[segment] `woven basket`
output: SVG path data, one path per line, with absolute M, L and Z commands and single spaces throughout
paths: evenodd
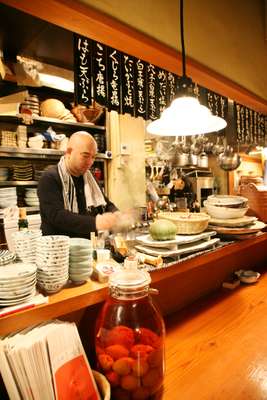
M 110 400 L 111 398 L 111 390 L 110 385 L 108 381 L 103 374 L 100 373 L 94 370 L 92 370 L 94 378 L 96 382 L 98 388 L 101 395 L 102 400 Z
M 240 188 L 240 194 L 248 199 L 248 203 L 249 209 L 248 215 L 254 215 L 258 217 L 261 221 L 266 222 L 267 222 L 267 190 L 261 190 L 265 188 L 263 186 L 259 186 L 253 183 L 247 183 L 249 184 L 241 185 Z
M 163 212 L 158 214 L 158 219 L 165 219 L 174 222 L 177 228 L 177 234 L 197 234 L 203 232 L 207 228 L 210 216 L 205 213 L 201 213 L 179 212 Z

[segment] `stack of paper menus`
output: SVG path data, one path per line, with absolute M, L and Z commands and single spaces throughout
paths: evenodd
M 91 369 L 82 345 L 76 325 L 73 323 L 55 320 L 32 327 L 0 339 L 0 371 L 10 399 L 15 400 L 49 400 L 53 399 L 66 400 L 101 400 L 92 374 Z

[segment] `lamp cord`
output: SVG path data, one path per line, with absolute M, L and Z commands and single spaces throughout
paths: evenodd
M 184 21 L 183 14 L 183 0 L 180 0 L 180 32 L 181 38 L 182 56 L 182 73 L 184 78 L 186 75 L 186 69 L 185 54 L 184 37 L 184 24 L 183 19 Z

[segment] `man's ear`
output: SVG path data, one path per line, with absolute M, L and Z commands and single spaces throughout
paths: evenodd
M 68 147 L 65 152 L 65 154 L 70 155 L 72 151 L 72 148 Z

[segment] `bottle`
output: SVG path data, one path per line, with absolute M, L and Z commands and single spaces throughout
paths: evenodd
M 149 286 L 151 279 L 149 273 L 137 269 L 137 260 L 127 257 L 124 263 L 124 267 L 110 276 L 109 283 L 109 294 L 97 319 L 95 343 L 97 362 L 97 369 L 106 376 L 111 385 L 112 400 L 127 399 L 148 399 L 160 390 L 163 383 L 164 369 L 164 347 L 165 329 L 163 320 L 158 310 L 152 302 L 151 296 L 152 290 Z
M 26 208 L 19 208 L 19 212 L 18 227 L 19 231 L 26 230 L 28 230 L 28 223 L 26 211 Z

